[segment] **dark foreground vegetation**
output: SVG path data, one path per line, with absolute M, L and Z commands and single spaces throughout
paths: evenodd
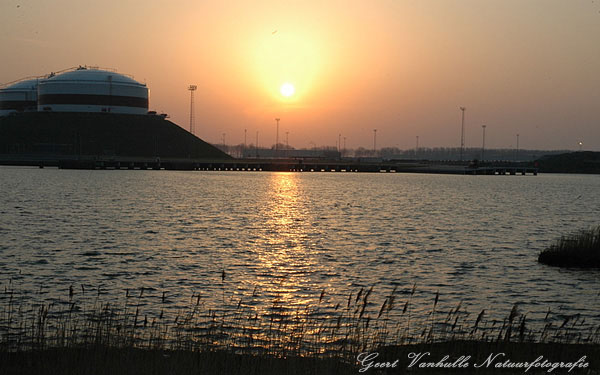
M 336 375 L 365 373 L 370 374 L 433 374 L 455 373 L 460 374 L 523 374 L 528 364 L 537 361 L 527 373 L 548 373 L 551 368 L 556 367 L 549 373 L 560 374 L 597 374 L 600 367 L 600 346 L 588 344 L 546 344 L 534 343 L 463 341 L 456 340 L 448 342 L 383 347 L 357 356 L 360 361 L 348 361 L 338 357 L 321 358 L 316 356 L 279 358 L 274 356 L 238 354 L 228 351 L 178 351 L 126 348 L 100 347 L 53 348 L 36 351 L 14 352 L 0 352 L 0 374 L 44 374 L 53 375 L 104 374 L 109 375 L 132 374 L 241 374 L 274 374 L 319 374 Z
M 224 308 L 220 311 L 205 308 L 201 295 L 192 295 L 188 307 L 174 316 L 167 315 L 168 296 L 156 297 L 156 306 L 149 306 L 142 298 L 144 288 L 135 295 L 127 290 L 124 301 L 117 303 L 102 303 L 99 290 L 91 303 L 77 301 L 76 288 L 70 288 L 67 299 L 48 304 L 28 304 L 8 287 L 0 297 L 0 374 L 317 374 L 398 373 L 429 374 L 462 373 L 495 374 L 524 373 L 523 363 L 539 363 L 526 373 L 548 373 L 550 366 L 559 366 L 551 372 L 560 375 L 572 367 L 571 375 L 597 373 L 600 369 L 600 327 L 585 325 L 585 317 L 548 312 L 544 320 L 533 324 L 516 304 L 502 321 L 488 319 L 485 309 L 473 316 L 459 303 L 448 311 L 438 310 L 439 293 L 433 298 L 430 312 L 416 312 L 411 303 L 417 286 L 403 290 L 394 289 L 382 303 L 371 303 L 372 288 L 350 293 L 343 303 L 328 302 L 324 291 L 319 300 L 298 308 L 285 307 L 277 295 L 270 307 L 257 309 L 261 305 L 252 300 L 258 292 L 235 301 L 223 299 Z M 80 296 L 87 292 L 82 286 Z
M 563 236 L 553 244 L 539 254 L 538 261 L 541 263 L 553 266 L 587 268 L 600 268 L 600 226 L 594 229 L 583 230 L 571 235 Z

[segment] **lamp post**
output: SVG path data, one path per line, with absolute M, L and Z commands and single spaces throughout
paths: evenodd
M 485 160 L 484 159 L 485 141 L 485 135 L 486 125 L 482 125 L 483 135 L 482 146 L 481 161 Z
M 464 145 L 464 123 L 465 113 L 466 107 L 460 107 L 461 113 L 462 111 L 461 130 L 461 140 L 460 157 L 460 161 L 464 160 L 463 159 Z
M 278 147 L 279 139 L 278 141 L 279 131 L 279 124 L 280 118 L 277 118 L 275 119 L 277 124 L 276 137 L 275 152 L 275 156 L 278 156 Z
M 415 152 L 415 156 L 416 158 L 418 154 L 419 144 L 419 137 L 417 134 L 416 139 L 416 145 Z
M 195 122 L 194 103 L 194 91 L 198 90 L 196 85 L 191 85 L 187 88 L 190 92 L 190 133 L 194 134 L 195 132 Z
M 376 137 L 377 129 L 373 129 L 374 134 L 373 141 L 373 151 L 375 157 L 376 151 Z
M 246 157 L 245 152 L 247 145 L 247 129 L 244 129 L 244 144 L 242 152 L 242 157 Z

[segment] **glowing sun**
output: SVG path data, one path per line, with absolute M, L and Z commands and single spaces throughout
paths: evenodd
M 288 97 L 292 96 L 295 92 L 295 88 L 294 87 L 291 83 L 287 82 L 286 82 L 281 85 L 280 90 L 281 95 L 285 96 L 283 97 Z

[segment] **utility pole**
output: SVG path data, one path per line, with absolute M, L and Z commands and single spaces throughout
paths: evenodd
M 460 157 L 460 161 L 464 160 L 463 159 L 464 145 L 464 123 L 465 113 L 466 107 L 460 107 L 461 113 L 462 111 L 461 130 L 461 140 Z
M 195 124 L 194 97 L 194 93 L 197 89 L 197 85 L 191 85 L 187 88 L 190 92 L 190 133 L 193 134 L 195 133 Z
M 485 142 L 485 135 L 486 125 L 482 125 L 483 134 L 482 147 L 481 160 L 483 163 L 484 158 Z

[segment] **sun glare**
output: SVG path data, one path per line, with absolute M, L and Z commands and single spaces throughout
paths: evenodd
M 266 29 L 259 33 L 247 43 L 248 49 L 248 56 L 253 56 L 250 75 L 256 82 L 257 86 L 278 104 L 297 105 L 305 100 L 310 92 L 314 90 L 318 75 L 322 69 L 323 61 L 327 61 L 327 57 L 322 50 L 320 39 L 304 30 L 298 30 L 291 28 L 277 30 L 276 34 L 270 29 Z
M 287 83 L 282 84 L 280 88 L 280 92 L 284 97 L 288 97 L 292 96 L 295 92 L 295 90 L 294 86 L 290 83 L 286 82 Z

